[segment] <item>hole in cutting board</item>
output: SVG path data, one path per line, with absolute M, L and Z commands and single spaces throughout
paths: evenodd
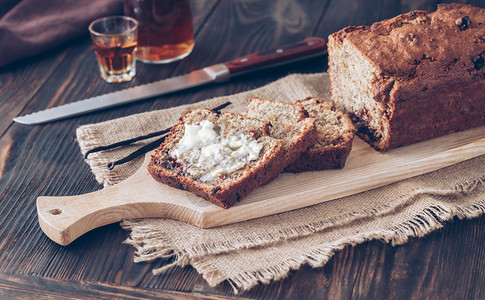
M 52 209 L 48 211 L 50 214 L 54 215 L 58 215 L 62 213 L 62 210 L 60 209 Z

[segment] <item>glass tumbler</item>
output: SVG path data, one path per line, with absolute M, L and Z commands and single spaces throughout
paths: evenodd
M 108 82 L 120 82 L 129 81 L 136 75 L 136 65 L 135 52 L 137 45 L 138 24 L 136 20 L 132 18 L 124 16 L 112 16 L 95 20 L 89 25 L 89 29 L 100 72 L 102 78 Z

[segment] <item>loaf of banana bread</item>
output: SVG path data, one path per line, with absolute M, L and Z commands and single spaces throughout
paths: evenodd
M 283 167 L 281 165 L 285 152 L 283 148 L 283 141 L 269 136 L 269 123 L 259 120 L 249 118 L 239 114 L 224 112 L 220 114 L 206 109 L 194 109 L 183 114 L 179 121 L 172 129 L 162 145 L 156 149 L 148 166 L 148 170 L 154 179 L 176 188 L 187 190 L 211 202 L 224 208 L 229 208 L 245 197 L 253 190 L 277 177 Z
M 338 110 L 342 110 L 350 116 L 357 129 L 357 134 L 378 150 L 382 151 L 426 140 L 454 132 L 485 125 L 485 9 L 462 4 L 440 4 L 435 12 L 415 11 L 367 26 L 351 26 L 329 36 L 328 48 L 332 98 Z

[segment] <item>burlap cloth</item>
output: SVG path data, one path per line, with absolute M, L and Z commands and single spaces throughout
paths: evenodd
M 151 261 L 160 258 L 166 259 L 166 266 L 154 271 L 154 275 L 174 265 L 184 266 L 190 264 L 213 286 L 227 280 L 236 291 L 249 289 L 260 282 L 265 283 L 284 278 L 290 270 L 298 269 L 303 263 L 315 267 L 322 267 L 338 249 L 373 239 L 377 239 L 397 245 L 405 243 L 412 237 L 421 237 L 443 226 L 444 222 L 456 216 L 460 218 L 472 218 L 483 214 L 485 210 L 485 155 L 440 170 L 373 190 L 289 212 L 211 229 L 203 229 L 178 221 L 162 219 L 125 220 L 121 225 L 131 232 L 127 242 L 136 248 L 135 262 Z M 290 101 L 310 96 L 328 98 L 329 82 L 327 73 L 306 75 L 294 74 L 257 89 L 235 95 L 217 98 L 190 105 L 139 114 L 78 128 L 77 137 L 83 153 L 92 148 L 171 127 L 185 110 L 195 107 L 214 107 L 229 100 L 234 104 L 224 110 L 238 112 L 245 110 L 248 97 L 253 96 Z M 143 157 L 110 170 L 106 170 L 106 164 L 126 155 L 145 143 L 140 143 L 119 149 L 90 154 L 87 160 L 97 180 L 104 185 L 116 184 L 134 173 L 142 163 Z

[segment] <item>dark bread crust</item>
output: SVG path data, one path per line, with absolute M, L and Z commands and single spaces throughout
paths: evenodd
M 435 12 L 428 14 L 422 11 L 415 11 L 368 26 L 349 27 L 329 36 L 329 71 L 332 83 L 332 96 L 339 109 L 343 106 L 339 90 L 349 88 L 341 85 L 337 79 L 341 70 L 332 60 L 344 43 L 348 44 L 374 68 L 375 77 L 367 88 L 371 95 L 366 108 L 359 111 L 348 111 L 357 127 L 357 134 L 378 150 L 383 152 L 390 149 L 430 139 L 454 132 L 485 125 L 485 9 L 462 4 L 440 4 Z M 385 108 L 379 118 L 383 120 L 380 128 L 369 126 L 369 117 L 377 117 L 367 113 L 373 106 L 381 106 Z
M 248 195 L 251 191 L 265 183 L 269 182 L 278 176 L 283 155 L 283 141 L 268 137 L 269 124 L 237 114 L 225 112 L 220 114 L 206 109 L 196 109 L 187 112 L 181 116 L 178 123 L 174 126 L 163 144 L 156 149 L 147 168 L 154 179 L 170 186 L 190 192 L 224 208 L 229 208 Z M 175 163 L 171 162 L 168 151 L 183 137 L 186 123 L 199 123 L 206 118 L 217 125 L 224 121 L 228 127 L 234 126 L 234 129 L 241 127 L 242 132 L 254 134 L 255 139 L 264 145 L 257 160 L 251 162 L 242 169 L 232 172 L 228 178 L 222 179 L 217 179 L 217 182 L 203 182 L 191 175 L 182 172 Z
M 344 168 L 347 157 L 351 152 L 355 129 L 350 119 L 344 114 L 336 109 L 334 105 L 322 99 L 317 99 L 310 96 L 305 99 L 296 101 L 297 104 L 301 104 L 309 112 L 309 116 L 316 119 L 317 139 L 312 146 L 302 153 L 298 159 L 286 167 L 284 171 L 295 173 L 309 171 Z M 339 119 L 331 130 L 331 138 L 325 136 L 324 130 L 330 130 L 319 124 L 324 124 L 329 121 L 325 120 L 326 114 Z

